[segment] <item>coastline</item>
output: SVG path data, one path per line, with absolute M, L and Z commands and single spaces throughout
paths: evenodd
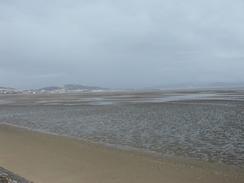
M 203 183 L 207 182 L 224 183 L 232 182 L 239 183 L 244 182 L 244 173 L 243 169 L 239 169 L 229 166 L 224 166 L 203 162 L 193 162 L 189 160 L 183 161 L 175 159 L 160 159 L 147 153 L 123 150 L 110 147 L 105 147 L 100 144 L 90 143 L 86 141 L 79 140 L 72 138 L 32 131 L 23 128 L 19 128 L 3 124 L 0 127 L 0 165 L 36 183 L 44 183 L 48 182 L 57 183 L 81 182 L 90 183 L 112 183 L 121 182 L 132 183 L 147 182 L 160 183 L 164 182 L 175 183 Z

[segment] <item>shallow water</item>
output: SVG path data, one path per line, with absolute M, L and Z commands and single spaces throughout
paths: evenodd
M 113 144 L 121 146 L 128 146 L 158 152 L 163 155 L 180 156 L 196 159 L 218 162 L 244 167 L 244 103 L 240 101 L 208 100 L 202 99 L 201 100 L 183 101 L 155 103 L 146 102 L 132 103 L 107 103 L 99 100 L 99 105 L 63 105 L 59 104 L 45 105 L 32 105 L 28 104 L 16 105 L 0 105 L 0 122 L 7 122 L 11 124 L 54 133 L 88 139 L 103 143 Z

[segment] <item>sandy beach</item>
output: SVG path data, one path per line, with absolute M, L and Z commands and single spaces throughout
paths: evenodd
M 150 182 L 157 183 L 231 183 L 240 183 L 244 182 L 244 171 L 240 169 L 201 162 L 182 161 L 165 159 L 163 160 L 143 153 L 118 150 L 87 142 L 70 138 L 34 132 L 5 125 L 0 125 L 0 165 L 36 183 L 101 183 L 146 183 Z

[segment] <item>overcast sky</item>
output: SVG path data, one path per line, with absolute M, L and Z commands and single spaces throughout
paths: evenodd
M 0 85 L 22 88 L 36 88 L 48 85 L 58 85 L 72 83 L 117 88 L 130 88 L 171 85 L 186 83 L 197 84 L 219 82 L 244 82 L 244 0 L 238 0 L 102 0 L 0 0 Z

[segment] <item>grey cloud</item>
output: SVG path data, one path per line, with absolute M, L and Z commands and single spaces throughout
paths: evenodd
M 21 0 L 1 0 L 0 5 L 0 85 L 4 84 L 22 87 L 36 87 L 71 82 L 84 84 L 99 85 L 107 87 L 143 87 L 167 84 L 213 82 L 221 81 L 236 82 L 244 82 L 244 75 L 242 71 L 244 67 L 244 10 L 244 2 L 240 0 L 206 0 L 198 1 L 188 0 L 184 1 L 176 0 L 145 0 L 119 1 L 105 0 L 101 1 L 95 0 L 85 0 L 81 1 L 75 0 L 43 1 Z

